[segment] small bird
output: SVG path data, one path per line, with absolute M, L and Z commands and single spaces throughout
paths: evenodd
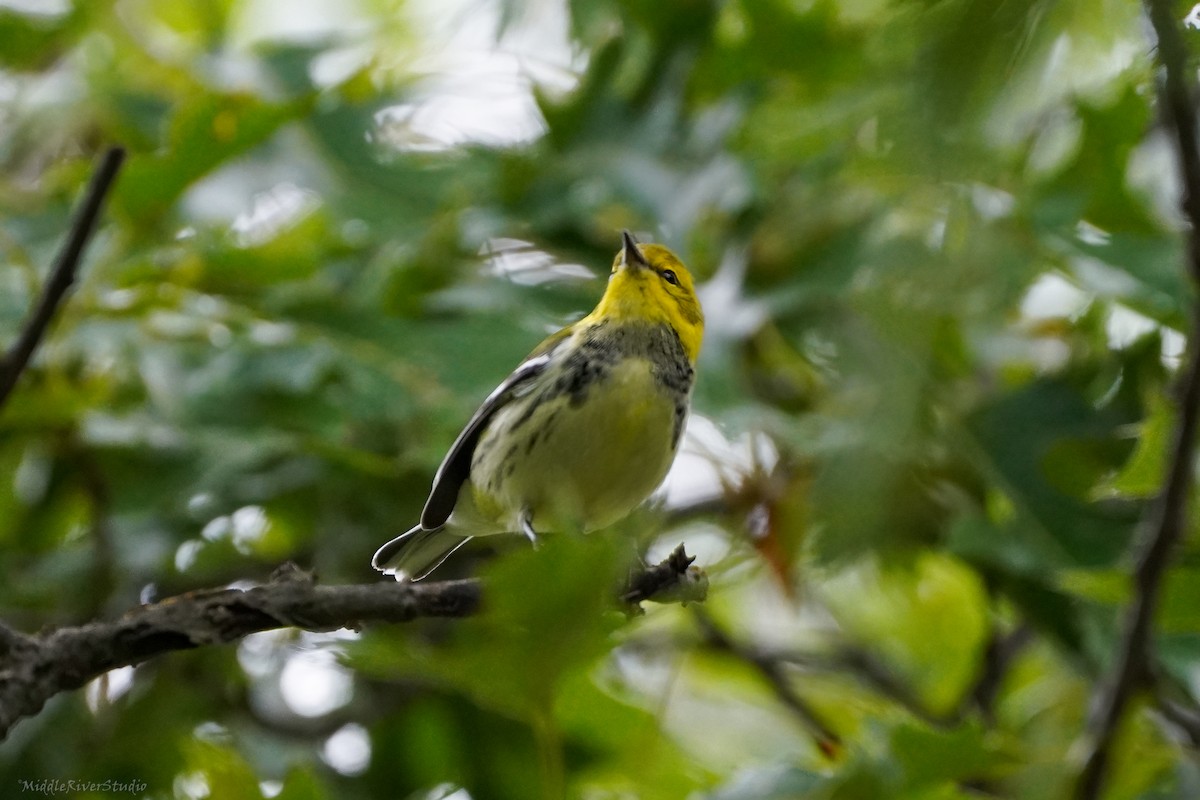
M 521 532 L 536 544 L 539 531 L 602 529 L 622 518 L 647 499 L 664 478 L 676 454 L 687 417 L 704 326 L 703 314 L 688 270 L 664 245 L 639 243 L 626 231 L 603 297 L 592 313 L 548 337 L 490 394 L 468 422 L 439 467 L 418 525 L 382 546 L 373 556 L 373 567 L 400 580 L 420 580 L 472 536 Z

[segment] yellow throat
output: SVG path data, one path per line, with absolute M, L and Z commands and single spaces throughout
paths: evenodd
M 681 261 L 667 248 L 658 244 L 639 244 L 625 231 L 623 248 L 615 257 L 609 284 L 604 295 L 594 310 L 578 325 L 587 325 L 603 318 L 617 322 L 640 321 L 666 324 L 675 330 L 690 361 L 695 363 L 703 339 L 704 319 L 691 274 Z

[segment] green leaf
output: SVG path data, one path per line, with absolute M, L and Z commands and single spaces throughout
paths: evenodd
M 324 800 L 331 796 L 326 787 L 311 767 L 302 766 L 290 769 L 283 782 L 283 786 L 275 797 L 279 800 Z
M 956 781 L 986 777 L 1002 763 L 982 728 L 977 724 L 969 723 L 953 730 L 941 731 L 915 725 L 900 725 L 892 732 L 889 750 L 904 770 L 904 785 L 913 788 Z
M 1126 549 L 1136 517 L 1136 508 L 1117 502 L 1094 502 L 1087 500 L 1089 487 L 1095 485 L 1122 460 L 1126 447 L 1120 434 L 1126 420 L 1114 410 L 1099 410 L 1088 404 L 1080 393 L 1061 381 L 1041 380 L 994 401 L 974 415 L 968 424 L 995 474 L 1002 481 L 1019 515 L 1014 525 L 1025 526 L 1027 535 L 1040 540 L 1039 550 L 1047 557 L 1042 567 L 1069 566 L 1100 567 L 1111 565 Z
M 169 147 L 156 154 L 133 155 L 123 172 L 112 203 L 127 217 L 139 221 L 157 217 L 165 213 L 190 185 L 222 164 L 264 142 L 286 123 L 304 114 L 311 106 L 311 99 L 272 104 L 246 94 L 209 94 L 190 99 L 177 110 L 171 122 L 168 137 Z
M 1181 634 L 1200 633 L 1200 567 L 1188 566 L 1180 566 L 1168 571 L 1162 590 L 1162 595 L 1156 621 L 1162 632 L 1168 634 Z
M 0 51 L 0 61 L 6 69 L 29 70 L 48 67 L 60 55 L 82 29 L 85 16 L 81 6 L 68 7 L 63 13 L 51 15 L 32 13 L 22 13 L 9 7 L 0 8 L 0 39 L 5 45 Z
M 1153 395 L 1149 402 L 1149 407 L 1145 420 L 1137 425 L 1136 445 L 1131 456 L 1116 474 L 1096 487 L 1095 494 L 1098 498 L 1113 496 L 1140 498 L 1154 497 L 1160 492 L 1165 471 L 1170 437 L 1174 426 L 1173 408 L 1161 396 Z
M 351 650 L 351 663 L 372 671 L 380 670 L 393 677 L 406 675 L 461 692 L 483 706 L 527 721 L 551 709 L 559 681 L 571 670 L 580 668 L 605 651 L 608 635 L 620 619 L 614 604 L 623 560 L 621 543 L 611 536 L 576 537 L 566 534 L 551 537 L 537 550 L 520 548 L 490 565 L 483 575 L 487 589 L 482 614 L 457 624 L 449 637 L 435 648 L 413 640 L 388 645 L 378 641 Z
M 830 796 L 830 777 L 789 766 L 774 765 L 740 770 L 731 780 L 714 791 L 705 795 L 706 800 L 792 800 L 799 797 L 814 800 Z
M 841 572 L 825 582 L 824 595 L 831 611 L 850 634 L 860 641 L 873 643 L 905 677 L 928 707 L 936 712 L 954 707 L 973 678 L 987 636 L 986 595 L 977 575 L 960 562 L 939 554 L 927 553 L 916 557 L 910 565 L 881 565 L 868 562 Z
M 263 800 L 258 779 L 251 768 L 239 753 L 231 747 L 194 739 L 186 743 L 187 765 L 191 772 L 188 779 L 203 782 L 211 796 L 225 798 L 229 800 Z

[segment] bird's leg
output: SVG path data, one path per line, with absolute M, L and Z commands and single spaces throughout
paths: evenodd
M 534 529 L 532 524 L 531 513 L 529 509 L 525 509 L 520 516 L 519 522 L 521 531 L 526 537 L 535 549 L 539 547 L 540 541 L 538 535 Z

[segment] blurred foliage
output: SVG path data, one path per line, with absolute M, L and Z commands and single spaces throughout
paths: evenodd
M 545 333 L 584 313 L 595 300 L 622 226 L 675 247 L 699 275 L 709 323 L 686 452 L 670 482 L 666 511 L 641 513 L 618 527 L 663 551 L 685 540 L 713 577 L 709 611 L 734 639 L 779 658 L 791 686 L 845 742 L 830 758 L 752 666 L 708 648 L 688 609 L 662 606 L 627 621 L 604 600 L 622 570 L 622 536 L 463 551 L 439 575 L 485 574 L 492 602 L 482 617 L 328 635 L 262 634 L 230 648 L 175 654 L 59 698 L 0 745 L 0 795 L 24 779 L 143 781 L 151 798 L 829 798 L 1062 797 L 1073 773 L 1089 692 L 1112 651 L 1136 521 L 1160 482 L 1172 415 L 1166 387 L 1180 357 L 1187 304 L 1171 151 L 1155 120 L 1152 51 L 1135 2 L 950 0 L 460 0 L 448 3 L 389 0 L 51 0 L 0 5 L 0 342 L 16 337 L 99 150 L 120 141 L 132 152 L 77 288 L 0 420 L 0 617 L 27 630 L 118 614 L 140 600 L 263 576 L 286 558 L 316 569 L 324 582 L 368 581 L 373 548 L 415 520 L 440 457 L 476 404 Z M 1122 729 L 1108 798 L 1200 796 L 1196 759 L 1148 699 Z M 1199 542 L 1191 534 L 1168 580 L 1159 622 L 1163 673 L 1186 704 L 1200 692 Z

